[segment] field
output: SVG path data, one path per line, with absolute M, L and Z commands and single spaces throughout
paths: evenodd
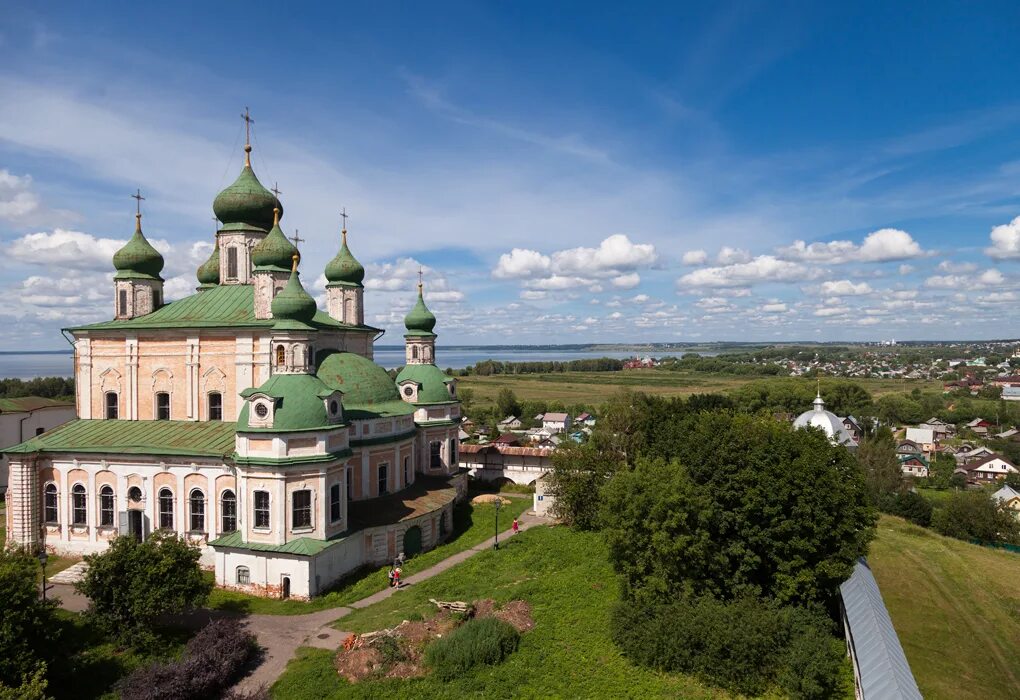
M 207 606 L 214 609 L 257 614 L 297 615 L 347 605 L 386 588 L 388 584 L 387 565 L 372 569 L 365 569 L 346 578 L 334 589 L 309 601 L 268 599 L 216 588 L 211 592 Z M 434 549 L 408 560 L 402 570 L 405 577 L 428 568 L 445 558 L 479 544 L 493 535 L 496 527 L 496 513 L 492 505 L 474 505 L 467 503 L 458 506 L 454 512 L 453 532 L 447 542 Z M 532 506 L 532 499 L 528 497 L 516 497 L 499 511 L 499 527 L 502 532 L 508 529 L 513 519 Z
M 672 396 L 686 396 L 699 393 L 726 393 L 747 383 L 770 378 L 754 376 L 730 376 L 670 371 L 657 369 L 635 369 L 609 372 L 571 372 L 540 374 L 469 376 L 459 378 L 459 388 L 473 390 L 475 405 L 482 407 L 492 404 L 501 389 L 507 387 L 513 390 L 518 400 L 560 401 L 566 404 L 597 404 L 603 402 L 614 393 L 624 388 L 649 394 Z M 915 388 L 941 391 L 941 383 L 928 381 L 891 379 L 854 379 L 876 398 L 889 393 L 909 391 Z M 813 383 L 814 379 L 802 379 L 806 383 Z
M 493 598 L 499 603 L 522 598 L 532 605 L 536 628 L 523 635 L 520 648 L 502 665 L 479 669 L 446 684 L 428 677 L 406 681 L 383 680 L 350 685 L 338 677 L 332 665 L 333 652 L 303 647 L 272 690 L 273 697 L 300 700 L 327 698 L 441 698 L 490 697 L 595 698 L 644 697 L 724 698 L 729 696 L 687 677 L 664 674 L 632 666 L 616 649 L 608 634 L 609 612 L 618 594 L 615 579 L 607 560 L 606 548 L 597 534 L 574 532 L 562 527 L 536 527 L 513 538 L 501 550 L 482 553 L 444 573 L 336 622 L 340 629 L 364 632 L 396 624 L 416 613 L 427 615 L 435 610 L 427 599 L 458 600 Z
M 1020 571 L 1020 555 L 992 550 L 945 537 L 890 516 L 881 517 L 878 536 L 872 544 L 869 559 L 895 627 L 924 697 L 960 700 L 1020 697 Z

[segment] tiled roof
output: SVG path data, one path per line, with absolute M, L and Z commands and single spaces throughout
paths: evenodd
M 69 422 L 18 445 L 3 449 L 7 453 L 56 452 L 63 453 L 107 453 L 227 458 L 235 451 L 235 424 L 231 422 L 209 421 L 203 422 L 183 421 L 93 420 L 78 419 Z
M 547 457 L 551 455 L 555 448 L 525 447 L 490 443 L 488 444 L 461 444 L 459 448 L 460 454 L 474 454 L 486 451 L 496 451 L 503 455 Z
M 152 313 L 131 319 L 106 321 L 68 329 L 75 331 L 129 330 L 173 328 L 273 327 L 274 319 L 256 319 L 254 312 L 254 287 L 250 285 L 219 285 L 176 301 L 170 302 Z M 354 328 L 370 331 L 379 330 L 368 326 L 349 326 L 338 322 L 322 311 L 317 311 L 311 324 L 317 328 Z
M 877 583 L 865 560 L 861 558 L 856 565 L 850 578 L 841 585 L 840 589 L 850 634 L 850 640 L 859 673 L 861 696 L 866 700 L 922 699 L 922 698 L 883 600 Z
M 28 412 L 44 408 L 57 407 L 74 407 L 74 403 L 69 401 L 61 401 L 48 398 L 33 396 L 25 396 L 27 397 L 9 398 L 0 398 L 0 413 L 23 412 Z

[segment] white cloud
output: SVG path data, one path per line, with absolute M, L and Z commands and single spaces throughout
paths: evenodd
M 631 301 L 635 303 L 644 303 L 649 301 L 650 297 L 646 294 L 638 294 L 631 298 Z
M 43 232 L 28 234 L 16 239 L 7 246 L 6 252 L 9 257 L 20 262 L 41 265 L 58 265 L 81 270 L 108 271 L 112 269 L 112 258 L 115 252 L 126 243 L 126 239 L 122 240 L 96 237 L 87 233 L 57 229 L 50 233 Z
M 847 307 L 822 307 L 817 309 L 812 313 L 816 316 L 821 317 L 839 316 L 849 314 L 851 310 Z
M 898 269 L 900 275 L 905 275 L 909 274 L 915 270 L 915 266 L 908 264 L 901 264 Z
M 611 282 L 613 287 L 621 289 L 631 289 L 639 285 L 641 280 L 640 276 L 637 272 L 626 274 L 613 278 Z
M 580 247 L 558 251 L 549 256 L 534 250 L 517 248 L 501 255 L 492 274 L 499 279 L 571 278 L 592 281 L 599 279 L 625 277 L 615 286 L 626 286 L 626 275 L 637 269 L 651 266 L 659 259 L 654 245 L 633 243 L 625 234 L 614 234 L 603 240 L 597 248 Z
M 31 190 L 32 180 L 30 175 L 17 176 L 4 169 L 0 169 L 0 219 L 15 221 L 22 220 L 37 212 L 40 208 L 40 201 L 38 195 Z
M 760 310 L 765 313 L 783 313 L 788 310 L 787 303 L 778 302 L 761 305 Z
M 979 283 L 986 286 L 999 285 L 1003 284 L 1005 282 L 1005 278 L 999 270 L 995 269 L 989 269 L 980 275 L 979 279 Z
M 752 257 L 749 251 L 728 246 L 724 246 L 719 252 L 716 259 L 718 264 L 723 265 L 728 265 L 740 263 L 745 263 L 750 261 Z
M 678 285 L 689 288 L 705 287 L 709 288 L 720 287 L 746 286 L 764 282 L 797 282 L 818 275 L 801 264 L 779 259 L 769 255 L 763 255 L 755 258 L 749 262 L 717 267 L 702 268 L 684 275 L 678 280 Z
M 524 281 L 524 285 L 528 288 L 542 290 L 562 290 L 580 287 L 587 285 L 588 281 L 582 278 L 558 275 L 552 275 L 552 276 L 540 279 L 528 280 Z
M 950 273 L 970 273 L 975 271 L 979 268 L 977 264 L 970 262 L 959 262 L 948 260 L 943 260 L 937 267 L 938 270 Z
M 985 249 L 985 253 L 989 256 L 996 259 L 1011 259 L 1020 258 L 1020 215 L 1009 223 L 993 227 L 990 234 L 991 246 Z
M 935 275 L 926 279 L 924 286 L 935 289 L 974 289 L 991 286 L 1002 286 L 1005 282 L 1005 277 L 998 269 L 989 269 L 977 276 L 971 275 Z
M 614 312 L 609 315 L 610 320 L 611 319 L 615 319 L 614 320 L 622 318 L 622 313 L 620 312 Z
M 689 266 L 696 266 L 705 264 L 708 259 L 708 255 L 706 251 L 702 249 L 698 249 L 685 252 L 682 257 L 682 264 Z
M 494 277 L 502 279 L 516 279 L 529 278 L 547 274 L 551 266 L 551 261 L 549 257 L 533 250 L 515 248 L 509 253 L 505 253 L 501 255 L 496 267 L 492 273 Z
M 537 290 L 523 290 L 519 293 L 521 298 L 527 300 L 541 300 L 546 298 L 548 292 Z
M 821 290 L 823 294 L 835 296 L 853 296 L 869 294 L 873 291 L 869 284 L 865 282 L 854 283 L 849 280 L 840 280 L 838 281 L 829 281 L 822 283 Z
M 779 248 L 777 252 L 780 258 L 809 262 L 836 264 L 852 262 L 883 262 L 915 258 L 925 254 L 920 246 L 907 232 L 897 229 L 885 228 L 868 234 L 860 246 L 845 240 L 807 244 L 801 240 L 797 240 L 790 246 Z

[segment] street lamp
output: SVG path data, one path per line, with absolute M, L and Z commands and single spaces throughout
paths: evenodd
M 44 548 L 38 553 L 38 559 L 41 565 L 42 571 L 42 600 L 46 601 L 46 580 L 45 569 L 48 556 Z
M 494 500 L 495 516 L 495 530 L 494 549 L 498 551 L 498 515 L 499 511 L 502 506 L 502 499 L 497 495 L 495 502 Z

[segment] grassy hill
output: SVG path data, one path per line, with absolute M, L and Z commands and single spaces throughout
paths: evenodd
M 427 599 L 462 600 L 493 598 L 499 603 L 521 598 L 530 602 L 537 627 L 523 636 L 519 650 L 500 666 L 480 668 L 446 684 L 429 677 L 405 681 L 391 680 L 370 681 L 352 685 L 339 678 L 332 665 L 333 652 L 303 647 L 272 690 L 273 697 L 300 700 L 327 698 L 452 698 L 475 697 L 580 698 L 727 698 L 726 693 L 706 687 L 689 677 L 659 673 L 634 666 L 621 656 L 608 635 L 609 612 L 617 597 L 617 583 L 608 562 L 605 545 L 598 535 L 574 532 L 562 527 L 537 527 L 516 536 L 495 552 L 484 552 L 442 574 L 338 621 L 337 628 L 364 632 L 391 626 L 414 614 L 430 615 L 435 609 Z
M 1020 697 L 1020 555 L 992 550 L 944 537 L 895 517 L 883 516 L 868 559 L 924 698 L 985 700 Z

